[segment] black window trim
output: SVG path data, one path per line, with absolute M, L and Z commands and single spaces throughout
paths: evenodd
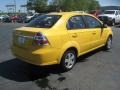
M 75 16 L 71 16 L 67 21 L 66 26 L 67 30 L 73 30 L 86 29 L 87 28 L 86 24 L 83 18 L 83 15 L 73 15 Z M 77 17 L 77 16 L 81 17 L 83 21 L 84 25 L 85 23 L 85 28 L 80 28 L 72 29 L 68 28 L 68 21 L 73 17 Z
M 86 24 L 86 28 L 89 29 L 96 29 L 88 26 L 90 25 L 88 25 L 86 20 L 84 16 L 86 16 L 91 17 L 95 19 L 100 23 L 101 27 L 98 28 L 101 28 L 102 27 L 102 23 L 94 17 L 92 16 L 86 15 L 81 16 L 83 17 L 84 21 Z

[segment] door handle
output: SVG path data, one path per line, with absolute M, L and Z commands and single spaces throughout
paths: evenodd
M 77 37 L 77 35 L 78 34 L 74 33 L 73 32 L 72 37 Z
M 94 35 L 97 33 L 95 32 L 91 33 Z

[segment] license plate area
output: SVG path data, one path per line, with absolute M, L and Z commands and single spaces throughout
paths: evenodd
M 18 36 L 18 43 L 21 44 L 25 44 L 26 38 L 22 36 Z

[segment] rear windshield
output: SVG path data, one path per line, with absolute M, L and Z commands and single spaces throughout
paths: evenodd
M 114 14 L 116 12 L 114 11 L 105 11 L 104 14 Z
M 39 16 L 30 22 L 27 26 L 27 27 L 31 27 L 44 28 L 50 28 L 59 20 L 61 16 L 59 15 L 41 15 L 43 16 Z

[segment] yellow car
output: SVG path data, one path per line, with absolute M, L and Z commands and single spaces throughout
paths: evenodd
M 110 28 L 106 26 L 99 20 L 95 17 L 91 15 L 85 13 L 69 12 L 61 12 L 59 13 L 51 13 L 44 15 L 38 17 L 32 21 L 27 25 L 24 27 L 19 28 L 13 31 L 13 38 L 12 51 L 15 56 L 20 59 L 25 61 L 26 62 L 36 65 L 44 66 L 47 65 L 59 64 L 62 68 L 62 69 L 67 71 L 68 70 L 72 69 L 75 64 L 76 60 L 76 58 L 82 55 L 101 47 L 103 47 L 108 50 L 109 49 L 111 49 L 112 41 L 113 34 L 111 28 Z

